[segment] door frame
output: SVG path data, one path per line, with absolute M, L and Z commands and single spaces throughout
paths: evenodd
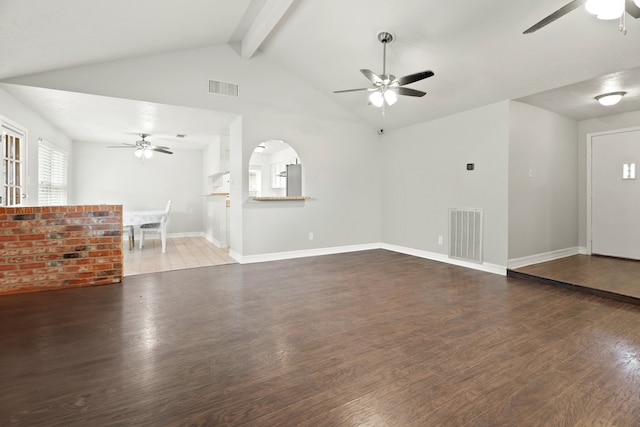
M 586 200 L 587 204 L 586 217 L 586 255 L 592 255 L 592 151 L 593 137 L 623 133 L 640 131 L 640 126 L 636 126 L 634 127 L 624 128 L 604 131 L 589 133 L 586 136 L 587 147 L 586 154 L 586 173 L 587 177 L 586 184 Z
M 22 152 L 25 160 L 21 160 L 22 165 L 21 170 L 21 178 L 22 186 L 21 202 L 18 206 L 22 206 L 25 198 L 28 198 L 29 194 L 29 186 L 30 182 L 28 170 L 29 157 L 28 129 L 24 126 L 16 122 L 1 114 L 0 115 L 0 133 L 3 133 L 5 129 L 8 131 L 21 135 L 22 147 Z M 0 155 L 4 149 L 0 146 Z M 3 200 L 2 203 L 6 203 Z M 0 206 L 4 206 L 1 203 Z M 4 140 L 2 142 L 4 145 Z

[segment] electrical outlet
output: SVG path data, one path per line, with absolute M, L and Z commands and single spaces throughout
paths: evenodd
M 438 245 L 443 245 L 443 236 L 438 236 Z
M 310 239 L 308 240 L 313 240 L 314 238 L 314 234 L 313 232 L 309 232 L 308 238 Z

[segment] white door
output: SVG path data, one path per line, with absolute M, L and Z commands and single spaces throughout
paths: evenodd
M 640 131 L 630 131 L 597 136 L 592 137 L 592 167 L 591 171 L 592 189 L 592 212 L 591 219 L 592 253 L 625 258 L 640 259 L 640 179 L 637 175 L 640 171 Z
M 2 146 L 0 149 L 0 158 L 2 162 L 2 190 L 0 194 L 0 206 L 17 206 L 22 204 L 22 200 L 25 195 L 24 181 L 26 162 L 26 145 L 24 132 L 10 127 L 4 123 L 0 122 L 2 130 Z

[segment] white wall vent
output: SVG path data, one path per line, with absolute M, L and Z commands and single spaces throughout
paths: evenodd
M 449 257 L 457 259 L 479 263 L 482 263 L 482 245 L 483 213 L 482 209 L 465 209 L 451 208 L 449 211 Z
M 209 93 L 214 94 L 235 97 L 239 97 L 239 87 L 237 84 L 229 83 L 213 80 L 209 80 Z

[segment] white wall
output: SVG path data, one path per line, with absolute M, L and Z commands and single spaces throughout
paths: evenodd
M 40 138 L 53 144 L 69 154 L 69 164 L 71 165 L 73 156 L 72 149 L 72 141 L 64 134 L 4 90 L 0 87 L 0 114 L 10 120 L 26 128 L 27 130 L 27 193 L 28 197 L 24 200 L 23 204 L 28 205 L 37 205 L 38 191 L 38 139 Z M 73 181 L 73 169 L 70 165 L 68 175 L 69 184 Z M 73 200 L 73 189 L 69 187 L 69 201 Z
M 12 79 L 12 83 L 29 85 L 237 113 L 241 115 L 231 127 L 230 143 L 231 197 L 231 250 L 242 256 L 380 242 L 380 167 L 376 133 L 332 101 L 329 94 L 318 92 L 301 79 L 259 55 L 249 60 L 241 59 L 231 47 L 223 45 L 175 52 L 74 68 Z M 312 199 L 305 202 L 255 202 L 248 200 L 247 176 L 249 159 L 254 148 L 259 142 L 270 139 L 283 139 L 291 143 L 304 161 L 305 190 Z M 206 91 L 209 78 L 239 84 L 240 98 L 211 95 Z M 314 232 L 314 240 L 308 240 L 308 232 Z M 202 178 L 197 181 L 201 192 Z
M 578 125 L 578 147 L 579 185 L 578 189 L 579 195 L 579 245 L 582 247 L 587 247 L 587 237 L 586 233 L 587 227 L 587 159 L 587 135 L 591 133 L 603 132 L 613 130 L 640 127 L 640 110 L 638 111 L 580 121 Z
M 243 138 L 245 143 L 243 155 L 243 177 L 247 177 L 249 160 L 255 145 L 266 139 L 281 139 L 287 141 L 297 152 L 303 164 L 303 190 L 312 199 L 302 202 L 261 202 L 249 200 L 247 185 L 243 186 L 242 202 L 244 214 L 244 254 L 249 255 L 376 243 L 380 242 L 380 162 L 376 131 L 363 125 L 340 122 L 325 118 L 307 116 L 301 113 L 285 113 L 259 109 L 243 114 Z M 314 240 L 308 240 L 309 233 L 314 233 Z
M 172 149 L 173 155 L 157 153 L 151 159 L 143 160 L 134 156 L 133 150 L 123 149 L 107 148 L 107 144 L 75 141 L 73 145 L 75 154 L 74 168 L 76 172 L 74 181 L 75 191 L 75 204 L 122 204 L 124 209 L 134 210 L 149 209 L 164 209 L 168 200 L 172 200 L 171 221 L 168 227 L 168 233 L 198 233 L 202 231 L 203 194 L 202 189 L 202 150 Z
M 495 265 L 507 267 L 507 239 L 508 121 L 509 103 L 505 101 L 429 122 L 389 132 L 381 137 L 382 205 L 382 238 L 384 243 L 446 255 L 448 251 L 448 208 L 484 208 L 484 261 Z M 466 171 L 466 163 L 475 163 L 475 171 Z M 444 236 L 444 245 L 438 245 L 438 236 Z
M 578 244 L 578 123 L 574 120 L 540 108 L 517 102 L 511 102 L 509 120 L 510 135 L 509 140 L 509 259 L 521 258 L 571 248 L 577 248 Z

